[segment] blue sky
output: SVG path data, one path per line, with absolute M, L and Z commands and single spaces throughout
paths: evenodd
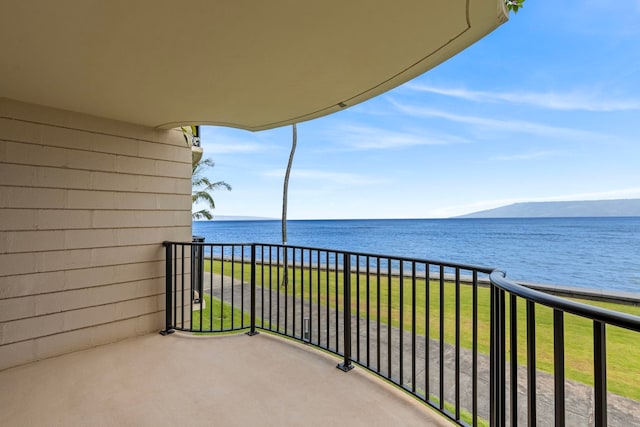
M 640 0 L 621 2 L 592 0 L 553 2 L 549 0 L 527 0 L 523 9 L 493 33 L 440 66 L 388 93 L 333 115 L 298 124 L 298 145 L 289 186 L 288 219 L 359 218 L 443 218 L 523 201 L 541 201 L 640 198 Z M 217 207 L 213 215 L 281 217 L 283 179 L 291 142 L 291 126 L 257 133 L 218 127 L 203 127 L 202 134 L 205 156 L 213 159 L 217 165 L 207 173 L 213 180 L 225 180 L 234 190 L 214 192 Z

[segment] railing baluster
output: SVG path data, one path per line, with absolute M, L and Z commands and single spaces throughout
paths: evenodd
M 517 300 L 515 294 L 510 294 L 510 376 L 510 404 L 511 426 L 516 427 L 518 418 L 517 394 L 518 390 L 517 341 Z
M 565 385 L 564 346 L 564 313 L 560 310 L 554 309 L 553 313 L 554 343 L 554 387 L 555 427 L 561 427 L 565 425 Z
M 371 366 L 370 357 L 370 273 L 370 257 L 366 255 L 366 363 L 369 368 Z
M 225 247 L 223 244 L 221 247 L 221 269 L 222 273 L 221 280 L 221 285 L 220 308 L 220 331 L 224 330 L 223 320 L 224 322 L 224 280 L 225 274 L 224 269 L 225 263 L 224 259 Z M 255 263 L 254 266 L 255 269 Z
M 181 274 L 182 272 L 181 279 L 181 302 L 180 306 L 181 312 L 181 327 L 185 329 L 185 304 L 184 300 L 185 296 L 185 247 L 184 243 L 181 247 Z
M 339 269 L 338 253 L 334 251 L 334 257 L 335 265 L 334 272 L 335 282 L 336 296 L 335 319 L 335 324 L 336 346 L 336 353 L 340 354 L 339 324 L 339 305 L 338 301 L 339 297 L 338 287 L 339 281 L 339 273 L 340 267 Z
M 310 248 L 308 251 L 308 267 L 309 275 L 308 273 L 309 283 L 309 291 L 308 306 L 309 310 L 308 327 L 309 327 L 308 334 L 308 341 L 310 344 L 313 340 L 313 304 L 313 270 L 312 266 L 313 264 L 312 251 Z M 304 326 L 303 328 L 303 335 L 304 333 Z
M 251 248 L 251 284 L 250 299 L 251 311 L 250 315 L 251 319 L 250 331 L 248 333 L 249 336 L 253 336 L 259 334 L 256 330 L 256 245 L 252 243 Z
M 172 328 L 175 328 L 177 326 L 178 318 L 177 310 L 178 302 L 178 282 L 177 278 L 178 270 L 178 260 L 177 262 L 178 257 L 177 252 L 178 254 L 178 249 L 177 245 L 174 245 L 173 264 L 173 307 Z M 181 275 L 184 275 L 184 272 L 182 270 Z
M 505 414 L 505 312 L 505 295 L 504 291 L 491 285 L 491 336 L 490 388 L 491 401 L 490 424 L 493 426 L 504 426 L 506 421 Z
M 425 265 L 426 274 L 425 281 L 425 400 L 430 402 L 430 346 L 431 342 L 430 335 L 430 291 L 431 287 L 430 278 L 430 263 Z
M 387 374 L 389 379 L 393 378 L 392 377 L 392 326 L 391 328 L 392 320 L 392 267 L 390 258 L 387 258 L 387 274 L 388 296 L 387 301 L 387 321 L 388 323 L 387 328 L 388 342 L 387 355 L 388 369 Z
M 272 286 L 273 280 L 273 262 L 272 258 L 273 254 L 273 246 L 270 245 L 268 246 L 269 250 L 269 311 L 268 309 L 269 315 L 268 314 L 269 322 L 269 330 L 272 331 L 273 329 L 273 317 L 272 313 L 273 307 L 273 290 Z
M 329 289 L 329 282 L 330 278 L 329 269 L 329 252 L 325 250 L 325 296 L 326 318 L 325 316 L 326 322 L 326 348 L 330 350 L 330 311 L 329 306 L 330 308 Z
M 455 391 L 455 419 L 460 420 L 460 270 L 457 266 L 455 269 Z
M 417 326 L 416 309 L 416 263 L 412 261 L 412 295 L 411 299 L 412 303 L 412 310 L 411 314 L 412 318 L 411 322 L 412 328 L 412 355 L 411 362 L 412 370 L 411 389 L 414 394 L 417 388 L 416 385 L 416 328 Z
M 338 368 L 346 372 L 354 368 L 351 362 L 351 283 L 350 254 L 345 253 L 343 256 L 343 319 L 344 323 L 343 328 L 343 335 L 344 357 L 343 362 L 337 365 Z
M 506 310 L 505 291 L 501 289 L 498 291 L 499 303 L 499 308 L 498 312 L 499 316 L 498 322 L 499 326 L 499 364 L 498 368 L 499 376 L 499 402 L 500 408 L 499 413 L 499 425 L 502 426 L 506 425 L 506 376 L 505 372 L 506 366 Z
M 281 332 L 280 315 L 281 286 L 282 288 L 280 274 L 281 268 L 280 255 L 281 251 L 281 247 L 277 245 L 276 250 L 277 250 L 276 255 L 277 268 L 276 271 L 276 283 L 277 287 L 276 300 L 276 330 L 279 334 Z
M 265 298 L 264 296 L 265 288 L 265 268 L 264 261 L 265 257 L 264 252 L 265 248 L 264 245 L 260 245 L 260 265 L 261 275 L 260 273 L 261 280 L 260 284 L 261 314 L 261 328 L 264 328 L 264 324 L 265 312 L 264 314 L 265 306 L 264 302 Z M 233 279 L 232 281 L 232 290 L 233 288 Z M 233 298 L 233 291 L 232 293 L 232 300 Z M 232 256 L 233 258 L 233 253 Z
M 302 248 L 300 251 L 300 321 L 299 325 L 300 329 L 300 335 L 301 339 L 304 339 L 304 335 L 303 331 L 304 327 L 304 308 L 305 304 L 304 291 L 305 282 L 304 284 L 304 251 Z M 294 271 L 296 271 L 295 264 L 295 257 L 294 260 Z M 295 299 L 295 292 L 294 297 Z
M 320 251 L 318 250 L 316 251 L 317 263 L 317 345 L 321 346 L 321 288 L 321 258 Z
M 380 257 L 376 257 L 376 291 L 377 295 L 376 302 L 377 306 L 376 311 L 377 324 L 376 331 L 376 346 L 377 356 L 376 354 L 377 368 L 376 370 L 379 374 L 381 371 L 381 333 L 380 329 L 381 323 L 381 276 Z
M 444 265 L 440 265 L 439 276 L 439 353 L 439 409 L 444 411 L 444 404 L 445 400 L 444 391 L 444 361 L 445 363 L 444 354 L 444 336 L 445 332 L 444 321 L 445 298 L 444 289 L 445 283 L 444 279 L 445 275 L 444 270 Z
M 314 288 L 313 284 L 314 280 L 313 269 L 313 256 L 314 252 L 310 248 L 308 251 L 308 262 L 307 264 L 308 268 L 309 290 L 309 296 L 308 300 L 309 314 L 308 320 L 309 328 L 309 343 L 313 342 L 314 326 L 313 322 L 314 316 L 313 304 L 314 306 L 313 299 Z M 317 312 L 316 315 L 317 318 Z
M 284 296 L 284 322 L 283 329 L 286 336 L 288 333 L 288 305 L 289 298 L 288 294 L 289 282 L 289 269 L 288 254 L 288 250 L 287 246 L 283 246 L 283 257 L 284 267 L 283 274 Z
M 360 256 L 356 254 L 356 312 L 355 310 L 356 316 L 356 360 L 361 363 L 360 352 Z
M 402 387 L 404 384 L 404 343 L 403 339 L 404 333 L 404 319 L 403 315 L 404 311 L 404 264 L 402 259 L 399 264 L 399 326 L 398 330 L 399 340 L 399 383 Z
M 194 277 L 195 275 L 195 266 L 194 247 L 195 246 L 191 245 L 190 249 L 190 267 L 191 279 L 189 285 L 189 313 L 193 313 L 193 309 L 194 297 L 195 295 L 194 290 L 195 280 L 198 280 Z M 189 329 L 193 330 L 194 326 L 191 318 L 190 321 L 190 327 Z
M 213 304 L 214 300 L 213 295 L 213 278 L 214 274 L 213 259 L 213 247 L 211 248 L 210 257 L 210 267 L 211 271 L 210 278 L 210 297 L 211 295 L 210 301 L 209 318 L 210 316 L 209 323 L 209 329 L 211 332 L 214 328 L 213 327 Z M 220 276 L 222 279 L 222 274 Z
M 200 312 L 199 321 L 199 331 L 202 332 L 203 330 L 203 319 L 204 295 L 204 250 L 206 246 L 202 245 L 198 254 L 198 280 L 197 284 L 198 294 L 198 303 L 199 307 L 196 309 Z
M 235 329 L 234 319 L 235 301 L 234 294 L 235 294 L 234 290 L 235 278 L 235 245 L 232 245 L 231 248 L 231 303 L 231 330 Z
M 497 414 L 498 407 L 497 388 L 497 356 L 496 339 L 497 329 L 496 314 L 497 306 L 496 301 L 497 287 L 492 284 L 490 287 L 490 420 L 489 424 L 496 427 L 498 423 Z
M 607 397 L 606 356 L 606 327 L 605 323 L 598 321 L 593 321 L 594 341 L 594 374 L 595 416 L 595 423 L 596 427 L 603 427 L 607 425 Z
M 296 248 L 292 248 L 292 280 L 292 312 L 291 316 L 292 318 L 292 335 L 295 339 L 296 335 Z
M 245 328 L 244 304 L 245 276 L 244 271 L 245 273 L 245 246 L 241 244 L 240 248 L 241 262 L 240 269 L 241 267 L 240 276 L 240 301 L 241 309 L 240 307 L 241 315 L 241 328 Z M 211 273 L 213 273 L 213 260 L 211 260 Z M 211 257 L 213 253 L 213 246 L 211 249 Z M 213 292 L 212 288 L 211 286 L 211 292 Z
M 478 370 L 477 366 L 478 362 L 478 287 L 478 272 L 473 269 L 472 284 L 472 423 L 473 427 L 476 427 L 478 423 Z
M 526 310 L 527 326 L 527 396 L 528 418 L 528 426 L 535 426 L 537 417 L 536 415 L 537 411 L 536 370 L 536 339 L 535 316 L 535 302 L 527 300 Z
M 165 325 L 165 329 L 160 332 L 163 336 L 173 332 L 172 326 L 173 298 L 172 294 L 173 282 L 173 273 L 172 269 L 173 257 L 173 244 L 169 242 L 164 242 L 165 250 Z

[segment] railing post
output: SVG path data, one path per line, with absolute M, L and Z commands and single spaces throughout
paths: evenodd
M 344 252 L 343 257 L 343 310 L 344 322 L 343 329 L 344 361 L 336 366 L 338 368 L 346 372 L 350 370 L 354 367 L 351 363 L 351 285 L 351 279 L 350 254 Z
M 499 421 L 498 425 L 502 426 L 506 425 L 506 376 L 505 372 L 506 368 L 506 313 L 505 292 L 502 288 L 497 291 L 498 297 L 499 315 L 498 322 L 499 326 L 498 345 L 499 350 L 498 355 L 498 399 L 499 405 L 497 417 L 498 417 Z
M 253 336 L 259 334 L 256 330 L 256 244 L 251 244 L 251 272 L 250 305 L 250 330 L 246 335 Z
M 598 321 L 593 321 L 594 343 L 594 370 L 595 424 L 596 427 L 603 427 L 607 425 L 607 386 L 606 363 L 606 334 L 605 323 Z
M 496 286 L 491 282 L 490 289 L 490 344 L 489 348 L 490 352 L 490 364 L 489 368 L 490 372 L 489 376 L 490 378 L 490 400 L 489 404 L 490 408 L 490 425 L 497 425 L 496 416 L 497 411 L 496 380 L 496 362 L 497 358 L 496 345 L 496 306 L 495 302 Z
M 537 364 L 536 361 L 536 344 L 535 311 L 535 304 L 532 300 L 527 300 L 526 312 L 527 322 L 526 320 L 527 328 L 527 391 L 528 425 L 532 426 L 536 425 L 537 414 L 536 375 Z
M 503 291 L 492 283 L 491 286 L 491 302 L 490 349 L 490 424 L 493 426 L 501 426 L 505 425 L 505 393 L 506 389 L 505 378 L 505 295 Z
M 510 405 L 511 427 L 517 427 L 518 421 L 518 386 L 517 343 L 518 339 L 517 324 L 517 298 L 515 294 L 509 294 L 509 301 L 510 339 L 509 349 L 510 355 Z
M 554 309 L 553 314 L 554 342 L 554 397 L 555 427 L 563 427 L 565 424 L 565 365 L 564 342 L 564 312 L 558 309 Z
M 172 244 L 166 241 L 162 243 L 165 248 L 166 265 L 165 272 L 166 292 L 165 313 L 165 329 L 160 332 L 161 335 L 167 335 L 175 332 L 172 328 L 173 324 L 172 313 L 172 305 L 173 299 L 172 295 L 173 283 L 173 274 L 172 265 L 173 257 Z

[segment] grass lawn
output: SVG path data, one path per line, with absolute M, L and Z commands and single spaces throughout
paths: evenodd
M 445 282 L 443 289 L 444 306 L 440 307 L 440 285 L 438 281 L 418 279 L 413 284 L 410 278 L 402 278 L 381 276 L 379 283 L 375 275 L 358 274 L 352 273 L 351 278 L 352 295 L 351 300 L 352 311 L 359 310 L 360 316 L 365 317 L 367 304 L 366 297 L 369 289 L 370 319 L 400 327 L 401 313 L 404 330 L 411 330 L 414 321 L 411 311 L 414 288 L 416 305 L 415 323 L 417 334 L 425 334 L 427 327 L 427 311 L 429 314 L 429 337 L 438 339 L 440 331 L 440 311 L 443 311 L 444 338 L 447 343 L 455 343 L 455 283 Z M 609 391 L 640 401 L 640 334 L 619 328 L 608 326 L 607 331 L 607 381 Z M 593 322 L 573 315 L 565 315 L 565 377 L 590 385 L 593 385 Z M 289 268 L 289 284 L 285 292 L 299 297 L 327 304 L 333 307 L 342 305 L 343 293 L 343 273 L 298 268 Z M 537 369 L 553 373 L 553 310 L 547 307 L 536 306 L 536 348 Z M 482 353 L 489 354 L 490 306 L 490 293 L 488 288 L 478 288 L 478 350 Z M 460 285 L 460 345 L 466 348 L 472 348 L 472 286 Z M 517 341 L 517 357 L 520 364 L 526 364 L 525 300 L 518 298 L 516 303 L 518 336 Z M 278 288 L 278 280 L 282 280 L 283 269 L 257 266 L 256 281 L 259 286 Z M 220 262 L 214 261 L 214 273 L 232 275 L 240 279 L 242 267 L 240 263 L 225 262 L 223 268 Z M 582 302 L 640 316 L 640 307 L 588 301 Z M 249 264 L 244 264 L 244 281 L 249 281 L 251 268 Z M 207 260 L 204 267 L 210 272 L 210 266 Z M 379 300 L 380 304 L 379 317 L 376 310 Z M 507 311 L 511 310 L 507 295 Z M 507 344 L 509 341 L 509 329 L 507 329 Z M 403 304 L 399 304 L 401 291 Z
M 199 310 L 192 312 L 192 322 L 193 330 L 197 332 L 198 330 L 207 331 L 211 330 L 216 331 L 226 331 L 237 330 L 240 328 L 250 329 L 251 315 L 247 312 L 243 312 L 238 307 L 234 308 L 231 304 L 226 302 L 222 303 L 220 299 L 204 294 L 205 305 L 205 309 L 201 311 Z M 255 324 L 265 328 L 269 328 L 269 322 L 265 319 L 263 327 L 262 320 L 258 315 Z
M 205 309 L 201 311 L 193 311 L 192 316 L 192 326 L 194 330 L 229 330 L 233 328 L 240 328 L 243 324 L 248 328 L 250 325 L 250 315 L 247 313 L 242 313 L 240 309 L 234 308 L 228 303 L 221 303 L 220 299 L 210 297 L 206 293 L 203 297 L 205 302 Z

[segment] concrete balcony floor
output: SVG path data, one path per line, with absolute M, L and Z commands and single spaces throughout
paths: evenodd
M 177 333 L 165 337 L 154 334 L 69 354 L 10 369 L 0 372 L 0 426 L 83 425 L 152 426 L 175 425 L 202 426 L 328 426 L 337 425 L 360 426 L 450 426 L 449 421 L 409 396 L 359 367 L 347 373 L 335 369 L 339 359 L 308 346 L 264 333 L 252 337 L 242 334 L 211 337 L 194 337 Z

